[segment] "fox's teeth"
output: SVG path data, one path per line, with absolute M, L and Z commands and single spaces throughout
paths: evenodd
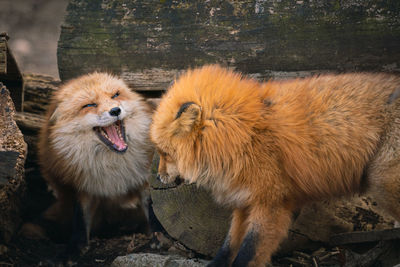
M 110 138 L 108 136 L 103 129 L 101 129 L 101 133 L 105 138 L 111 142 Z
M 123 140 L 122 133 L 121 132 L 121 128 L 119 127 L 120 123 L 118 120 L 117 124 L 117 128 L 116 126 L 117 133 L 120 139 Z

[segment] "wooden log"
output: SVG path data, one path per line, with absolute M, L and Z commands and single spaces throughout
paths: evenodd
M 1 187 L 7 184 L 8 184 L 8 179 L 14 177 L 16 173 L 15 166 L 17 163 L 19 153 L 15 151 L 0 151 L 0 185 Z
M 393 229 L 389 229 L 370 231 L 358 231 L 333 235 L 330 239 L 330 244 L 333 246 L 348 244 L 352 244 L 369 242 L 373 242 L 387 240 L 400 239 L 400 228 L 395 228 Z
M 21 221 L 22 200 L 26 186 L 24 176 L 24 165 L 27 151 L 27 147 L 22 134 L 14 120 L 15 109 L 8 90 L 0 82 L 0 243 L 8 242 L 18 228 Z
M 28 134 L 27 130 L 28 131 L 32 131 L 35 135 L 39 132 L 40 128 L 44 123 L 44 117 L 45 116 L 32 113 L 24 112 L 17 112 L 15 115 L 15 120 L 20 128 L 23 129 L 24 133 Z
M 0 81 L 7 87 L 9 91 L 15 107 L 16 111 L 23 111 L 24 93 L 24 89 L 22 75 L 7 43 L 9 39 L 7 33 L 1 33 L 0 36 Z
M 7 70 L 7 49 L 6 42 L 7 38 L 5 34 L 4 33 L 0 35 L 0 74 L 6 74 Z
M 59 88 L 61 82 L 53 77 L 34 74 L 24 74 L 23 77 L 24 78 L 25 90 L 24 112 L 15 112 L 14 118 L 17 124 L 24 136 L 24 139 L 28 146 L 28 154 L 26 166 L 37 168 L 37 139 L 40 128 L 44 122 L 44 115 L 47 105 L 49 104 L 52 93 Z
M 58 46 L 59 73 L 62 80 L 68 80 L 78 75 L 96 70 L 104 70 L 120 74 L 135 90 L 165 90 L 170 82 L 186 68 L 210 63 L 221 63 L 260 79 L 267 79 L 277 77 L 302 76 L 323 71 L 400 71 L 400 59 L 400 5 L 381 0 L 355 1 L 331 1 L 327 0 L 315 1 L 259 1 L 253 0 L 231 1 L 161 1 L 157 0 L 143 1 L 110 0 L 105 2 L 100 0 L 73 0 L 69 3 Z
M 47 106 L 54 91 L 58 90 L 59 86 L 61 85 L 61 81 L 50 76 L 41 75 L 35 74 L 24 74 L 23 76 L 25 84 L 24 107 L 24 111 L 29 113 L 42 114 L 46 111 Z
M 173 183 L 167 185 L 163 184 L 156 179 L 156 175 L 158 162 L 158 157 L 155 157 L 155 161 L 153 165 L 153 175 L 150 179 L 152 204 L 153 210 L 158 219 L 169 235 L 183 243 L 186 247 L 204 255 L 214 256 L 221 245 L 221 241 L 225 238 L 229 225 L 231 211 L 217 205 L 213 200 L 209 192 L 202 189 L 198 189 L 195 184 L 182 184 L 178 185 Z
M 375 247 L 369 250 L 365 253 L 364 254 L 360 254 L 347 250 L 344 253 L 345 262 L 342 266 L 348 267 L 369 266 L 374 266 L 374 264 L 381 255 L 386 254 L 391 250 L 391 244 L 387 242 L 379 242 Z

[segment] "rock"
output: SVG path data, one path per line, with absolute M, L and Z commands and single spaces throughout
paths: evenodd
M 141 267 L 145 266 L 162 267 L 202 267 L 207 265 L 208 261 L 197 259 L 188 259 L 175 255 L 163 255 L 148 253 L 140 253 L 136 254 L 130 254 L 125 256 L 121 256 L 117 257 L 111 265 L 111 267 Z
M 9 91 L 0 82 L 0 242 L 8 242 L 19 226 L 21 219 L 21 210 L 22 198 L 25 190 L 24 167 L 27 151 L 27 147 L 22 134 L 14 120 L 15 110 L 14 105 L 10 97 Z

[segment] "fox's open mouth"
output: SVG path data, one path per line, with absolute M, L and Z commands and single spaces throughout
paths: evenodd
M 116 122 L 108 126 L 104 127 L 95 127 L 93 128 L 96 133 L 101 141 L 102 141 L 109 147 L 114 151 L 122 153 L 126 151 L 128 147 L 126 142 L 125 131 L 124 126 L 122 121 L 118 120 Z

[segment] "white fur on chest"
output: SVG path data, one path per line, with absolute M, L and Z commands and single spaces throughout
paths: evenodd
M 73 177 L 64 177 L 67 181 L 76 186 L 78 191 L 83 191 L 97 196 L 112 197 L 119 196 L 125 194 L 130 190 L 141 187 L 146 181 L 149 175 L 149 160 L 152 149 L 148 136 L 148 130 L 151 120 L 146 116 L 136 117 L 140 115 L 135 115 L 135 117 L 124 119 L 128 148 L 125 153 L 117 153 L 109 149 L 105 144 L 101 142 L 93 131 L 86 131 L 70 133 L 56 134 L 52 142 L 53 147 L 63 159 Z

